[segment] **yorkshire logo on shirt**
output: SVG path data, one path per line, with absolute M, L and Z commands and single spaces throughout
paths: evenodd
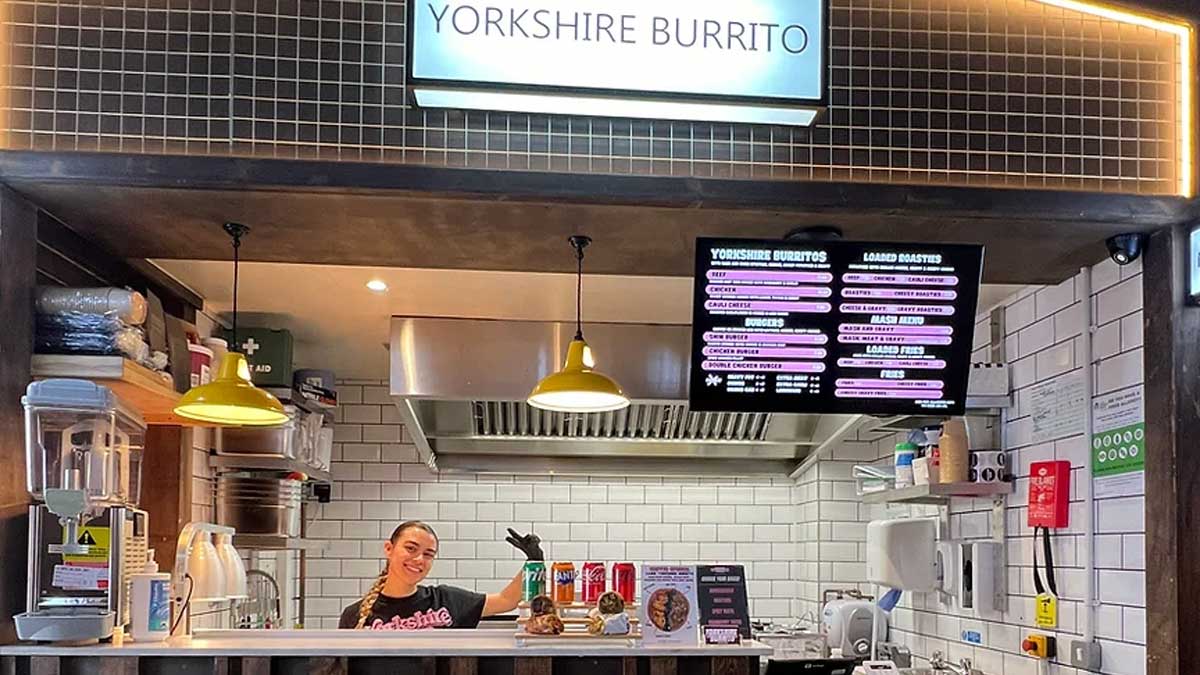
M 371 630 L 417 630 L 444 627 L 449 627 L 453 625 L 453 618 L 448 609 L 443 607 L 438 609 L 431 609 L 424 612 L 418 612 L 406 619 L 399 616 L 393 616 L 388 622 L 377 618 L 370 626 Z

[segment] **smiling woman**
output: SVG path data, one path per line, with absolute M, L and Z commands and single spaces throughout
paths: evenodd
M 363 599 L 345 608 L 339 620 L 339 628 L 349 628 L 381 630 L 413 630 L 431 628 L 475 628 L 482 617 L 512 611 L 521 599 L 521 572 L 499 593 L 483 594 L 452 586 L 419 586 L 428 575 L 437 556 L 438 538 L 432 527 L 419 521 L 406 521 L 398 526 L 384 545 L 386 566 Z M 509 529 L 511 535 L 505 539 L 524 553 L 530 561 L 544 559 L 538 536 L 532 533 L 522 536 Z

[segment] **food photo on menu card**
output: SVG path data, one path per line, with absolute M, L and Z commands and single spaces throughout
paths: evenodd
M 642 568 L 642 618 L 645 644 L 689 645 L 699 643 L 698 624 L 699 611 L 696 592 L 696 568 L 692 566 L 647 565 Z

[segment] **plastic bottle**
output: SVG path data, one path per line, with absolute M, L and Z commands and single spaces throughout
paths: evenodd
M 131 589 L 131 636 L 135 642 L 150 642 L 167 640 L 170 633 L 170 574 L 158 571 L 158 567 L 154 557 L 154 552 L 150 551 L 148 560 L 140 573 L 130 575 Z
M 895 460 L 895 489 L 911 487 L 914 483 L 913 462 L 917 448 L 915 444 L 909 443 L 900 443 L 895 446 L 894 458 Z

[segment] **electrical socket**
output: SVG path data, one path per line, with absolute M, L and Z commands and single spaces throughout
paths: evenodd
M 1097 642 L 1089 642 L 1082 640 L 1074 640 L 1071 642 L 1070 659 L 1072 666 L 1098 672 L 1101 664 L 1101 645 Z

